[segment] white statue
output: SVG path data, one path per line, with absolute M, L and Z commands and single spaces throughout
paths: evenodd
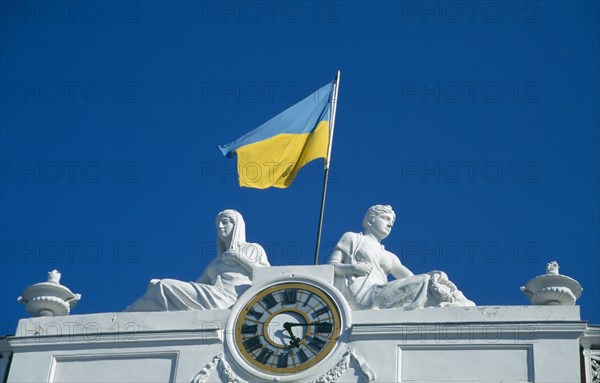
M 444 272 L 434 271 L 425 274 L 415 275 L 401 263 L 396 255 L 386 250 L 380 242 L 390 234 L 395 220 L 395 214 L 390 206 L 376 205 L 368 209 L 363 221 L 363 233 L 347 232 L 342 236 L 332 254 L 329 263 L 335 266 L 335 285 L 344 295 L 353 309 L 375 309 L 396 308 L 413 309 L 434 306 L 475 306 L 475 304 L 467 299 L 448 278 Z M 396 280 L 388 282 L 388 274 L 392 275 Z
M 245 223 L 240 213 L 234 210 L 224 210 L 218 214 L 216 219 L 217 237 L 217 256 L 208 266 L 200 277 L 194 282 L 187 282 L 171 279 L 153 279 L 144 295 L 127 307 L 125 311 L 162 311 L 195 310 L 226 309 L 232 306 L 240 295 L 252 285 L 252 272 L 255 267 L 264 267 L 270 265 L 264 250 L 259 244 L 246 242 L 245 233 Z

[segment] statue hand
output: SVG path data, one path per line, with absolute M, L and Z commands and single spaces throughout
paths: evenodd
M 371 264 L 365 263 L 361 263 L 357 264 L 354 264 L 353 270 L 353 274 L 360 276 L 366 275 L 370 273 L 373 267 Z

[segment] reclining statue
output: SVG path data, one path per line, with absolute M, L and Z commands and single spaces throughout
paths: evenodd
M 217 256 L 208 266 L 200 277 L 194 282 L 187 282 L 171 279 L 153 279 L 144 295 L 127 307 L 124 311 L 164 311 L 225 309 L 232 307 L 238 297 L 252 285 L 252 272 L 254 268 L 270 266 L 264 250 L 259 244 L 246 242 L 245 233 L 245 223 L 240 213 L 234 210 L 224 210 L 218 214 L 216 219 L 217 237 Z
M 401 263 L 396 255 L 386 250 L 380 242 L 389 235 L 395 220 L 395 214 L 390 206 L 376 205 L 369 208 L 363 220 L 363 229 L 362 233 L 346 232 L 337 243 L 328 263 L 334 265 L 335 273 L 335 285 L 344 295 L 353 309 L 373 309 L 402 308 L 407 310 L 428 307 L 461 306 L 476 306 L 473 302 L 467 299 L 448 278 L 444 272 L 438 271 L 415 275 Z M 388 282 L 388 273 L 397 279 Z

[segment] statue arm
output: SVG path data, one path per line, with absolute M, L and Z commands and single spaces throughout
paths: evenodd
M 356 264 L 351 264 L 337 263 L 330 262 L 334 267 L 334 271 L 336 276 L 341 277 L 348 275 L 355 275 L 359 276 L 366 275 L 370 273 L 373 267 L 372 265 L 364 263 Z
M 414 276 L 414 274 L 400 262 L 399 258 L 391 253 L 387 253 L 393 258 L 392 268 L 390 272 L 397 280 L 402 279 L 408 277 Z
M 350 256 L 350 250 L 353 246 L 352 239 L 357 234 L 353 233 L 345 233 L 336 246 L 328 262 L 330 264 L 334 266 L 334 271 L 336 276 L 341 277 L 348 275 L 367 275 L 371 270 L 373 265 L 367 264 L 361 264 L 351 263 Z M 354 246 L 356 246 L 355 242 Z
M 196 283 L 209 284 L 211 284 L 210 278 L 207 272 L 208 267 L 207 267 L 202 274 L 196 281 Z
M 350 264 L 344 264 L 343 261 L 344 257 L 344 253 L 340 249 L 336 247 L 329 260 L 328 263 L 334 266 L 334 271 L 336 276 L 344 276 L 348 274 L 352 274 L 352 270 L 351 270 L 354 265 Z
M 214 260 L 210 262 L 206 268 L 204 270 L 202 274 L 195 282 L 195 283 L 199 283 L 212 285 L 212 283 L 211 279 L 209 275 L 209 271 L 213 268 L 216 261 L 216 259 L 214 259 Z

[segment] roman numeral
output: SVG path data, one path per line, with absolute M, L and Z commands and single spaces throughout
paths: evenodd
M 276 305 L 277 303 L 276 299 L 274 298 L 272 294 L 269 294 L 262 299 L 262 302 L 266 305 L 267 309 L 270 309 Z
M 260 339 L 261 338 L 255 337 L 247 339 L 243 343 L 243 344 L 247 352 L 250 353 L 262 347 L 262 343 Z
M 288 366 L 288 363 L 289 353 L 283 353 L 277 356 L 277 367 L 282 368 L 284 368 Z
M 327 307 L 322 307 L 322 308 L 318 310 L 311 314 L 313 318 L 314 319 L 315 319 L 320 316 L 328 312 L 329 310 L 329 308 Z
M 315 294 L 311 293 L 310 293 L 305 300 L 303 304 L 303 306 L 307 306 L 308 303 L 313 296 Z
M 255 309 L 250 308 L 247 313 L 249 315 L 253 317 L 257 320 L 261 320 L 260 319 L 264 314 L 264 313 L 253 310 Z
M 296 354 L 298 357 L 301 363 L 303 363 L 307 361 L 308 359 L 307 355 L 305 354 L 304 350 L 300 349 L 301 350 L 298 350 Z
M 294 305 L 297 301 L 297 296 L 298 290 L 296 289 L 287 289 L 283 291 L 283 303 L 286 305 Z
M 273 351 L 267 348 L 263 348 L 256 359 L 259 362 L 263 364 L 267 364 L 266 363 L 270 358 L 273 355 Z
M 333 324 L 329 322 L 317 322 L 319 323 L 314 323 L 315 325 L 315 332 L 318 333 L 331 333 L 333 328 Z
M 322 339 L 315 337 L 314 336 L 308 344 L 309 348 L 310 347 L 317 352 L 319 352 L 326 343 L 326 341 Z
M 258 325 L 253 325 L 243 324 L 241 328 L 241 333 L 244 334 L 254 334 L 256 333 L 258 329 Z

